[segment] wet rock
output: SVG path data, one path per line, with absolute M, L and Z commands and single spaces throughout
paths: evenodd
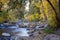
M 52 34 L 48 34 L 50 35 L 46 35 L 44 38 L 44 40 L 60 40 L 60 36 L 58 35 Z
M 11 40 L 11 39 L 10 35 L 9 37 L 5 36 L 1 36 L 3 37 L 0 37 L 0 40 Z
M 58 29 L 57 29 L 55 33 L 59 35 L 60 35 L 60 28 Z
M 37 31 L 33 33 L 33 36 L 38 36 L 39 35 L 38 31 Z
M 5 28 L 3 24 L 0 24 L 0 29 Z

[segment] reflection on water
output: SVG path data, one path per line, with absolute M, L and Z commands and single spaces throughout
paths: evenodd
M 30 31 L 25 28 L 19 28 L 17 29 L 16 29 L 12 32 L 20 32 L 15 35 L 19 36 L 29 36 L 28 32 Z
M 10 28 L 6 28 L 6 29 L 4 28 L 2 30 L 4 30 L 1 35 L 2 35 L 0 38 L 1 40 L 3 39 L 3 40 L 8 40 L 9 39 L 10 40 L 11 39 L 11 40 L 17 40 L 17 39 L 20 40 L 20 37 L 29 37 L 30 34 L 28 34 L 29 30 L 27 30 L 27 28 L 14 28 L 14 26 L 12 26 L 12 28 L 11 27 Z M 1 30 L 1 29 L 0 29 Z M 2 36 L 3 36 L 3 37 Z M 2 38 L 1 37 L 2 37 Z M 9 37 L 9 38 L 8 38 Z M 19 38 L 19 39 L 18 38 Z
M 40 22 L 39 25 L 35 26 L 35 28 L 22 27 L 19 27 L 18 23 L 19 24 L 18 22 L 17 24 L 13 25 L 7 25 L 7 26 L 3 24 L 1 26 L 0 24 L 1 29 L 0 30 L 4 32 L 2 32 L 3 34 L 1 35 L 6 37 L 5 38 L 9 37 L 10 39 L 12 38 L 12 40 L 15 39 L 16 36 L 18 40 L 18 37 L 20 40 L 20 37 L 29 37 L 30 38 L 32 34 L 32 36 L 36 36 L 39 35 L 37 30 L 41 30 L 39 29 L 44 28 L 42 24 Z M 2 28 L 3 25 L 4 28 Z M 10 38 L 10 37 L 11 37 L 11 38 Z
M 16 36 L 27 36 L 27 37 L 31 34 L 28 34 L 29 30 L 26 30 L 29 28 L 25 28 L 19 27 L 20 26 L 18 25 L 23 23 L 19 21 L 19 22 L 14 25 L 8 25 L 8 22 L 7 24 L 5 23 L 6 24 L 1 24 L 0 27 L 1 29 L 0 30 L 2 31 L 2 35 L 1 33 L 0 35 L 6 36 L 8 35 L 13 36 L 11 35 Z
M 18 22 L 17 23 L 13 25 L 1 24 L 0 27 L 1 29 L 0 30 L 3 31 L 1 35 L 0 33 L 0 35 L 5 36 L 5 39 L 7 37 L 11 37 L 13 39 L 11 40 L 15 39 L 16 36 L 17 38 L 17 39 L 21 37 L 29 37 L 30 39 L 31 35 L 34 36 L 35 36 L 39 35 L 37 30 L 39 30 L 43 28 L 44 30 L 44 26 L 41 22 L 37 23 L 39 24 L 35 26 L 35 28 L 26 27 L 22 27 L 18 26 L 24 24 L 24 22 L 22 21 L 20 21 Z M 29 24 L 28 22 L 27 24 Z M 32 24 L 32 23 L 31 22 L 31 24 Z M 46 26 L 46 25 L 45 24 L 45 26 Z
M 30 31 L 26 30 L 26 28 L 19 28 L 11 31 L 17 36 L 29 36 L 28 32 Z M 1 35 L 6 36 L 10 35 L 8 31 L 7 33 L 4 33 Z M 6 31 L 6 30 L 5 29 L 5 31 Z
M 29 33 L 28 35 L 29 30 L 26 29 L 28 28 L 16 28 L 12 27 L 12 28 L 9 29 L 9 28 L 4 29 L 6 28 L 2 29 L 0 29 L 1 30 L 3 30 L 2 35 L 5 36 L 9 36 L 7 35 L 12 36 L 10 35 L 18 36 L 22 37 L 23 36 L 29 37 Z M 13 28 L 14 28 L 14 29 L 13 30 Z

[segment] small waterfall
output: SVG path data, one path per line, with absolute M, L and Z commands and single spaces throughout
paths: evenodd
M 26 5 L 25 6 L 25 11 L 29 12 L 27 11 L 29 11 L 29 6 L 30 4 L 29 0 L 25 1 Z

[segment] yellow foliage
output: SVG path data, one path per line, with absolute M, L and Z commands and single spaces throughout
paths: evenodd
M 44 21 L 45 17 L 43 13 L 41 14 L 40 15 L 40 19 L 43 19 Z
M 15 20 L 13 21 L 17 20 L 14 16 L 10 15 L 8 15 L 8 20 Z
M 39 4 L 40 6 L 40 2 L 38 2 L 34 4 L 38 7 L 40 7 Z
M 39 14 L 37 13 L 33 14 L 35 15 L 35 18 L 39 18 Z
M 2 17 L 0 17 L 0 23 L 3 23 L 6 19 Z
M 3 4 L 8 3 L 9 0 L 0 0 Z
M 56 20 L 56 14 L 51 6 L 47 0 L 43 0 L 43 2 L 40 2 L 40 0 L 38 0 L 38 2 L 35 3 L 35 0 L 33 0 L 31 1 L 31 4 L 30 4 L 32 7 L 34 11 L 34 14 L 28 16 L 27 17 L 31 21 L 39 18 L 39 15 L 41 19 L 43 19 L 44 20 L 45 19 L 45 15 L 47 16 L 47 19 L 51 26 L 56 26 L 57 20 Z M 58 1 L 57 0 L 50 0 L 50 1 L 54 7 L 57 13 L 58 13 L 59 9 L 58 9 Z M 10 11 L 8 12 L 8 18 L 9 20 L 16 20 L 16 19 L 15 17 L 14 14 L 13 15 L 14 11 Z M 9 2 L 9 0 L 0 0 L 0 2 L 2 2 L 2 4 L 5 4 L 6 3 L 7 4 Z M 6 20 L 3 17 L 0 17 L 0 22 L 2 22 Z M 40 15 L 38 14 L 37 8 L 39 8 L 40 11 L 42 13 Z M 58 14 L 59 16 L 58 17 L 60 18 L 60 14 Z M 34 9 L 33 6 L 36 6 Z M 20 9 L 20 10 L 23 10 L 23 9 Z M 26 15 L 24 16 L 25 17 Z M 42 10 L 42 9 L 44 9 Z M 44 10 L 44 12 L 43 11 Z M 46 14 L 44 15 L 44 14 Z M 5 6 L 6 7 L 6 6 Z M 8 6 L 7 6 L 8 7 Z M 18 7 L 18 6 L 17 7 Z
M 50 0 L 55 9 L 57 13 L 57 17 L 59 18 L 60 21 L 60 17 L 59 8 L 59 0 Z
M 7 19 L 10 20 L 15 20 L 13 21 L 17 20 L 14 15 L 12 10 L 11 9 L 8 13 Z
M 57 24 L 56 15 L 50 4 L 45 0 L 43 3 L 43 5 L 45 9 L 44 10 L 46 14 L 48 22 L 49 22 L 51 26 L 56 26 Z
M 30 20 L 34 20 L 34 15 L 30 15 Z

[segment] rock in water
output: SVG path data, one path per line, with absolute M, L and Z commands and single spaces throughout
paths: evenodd
M 8 33 L 2 33 L 3 36 L 10 36 L 10 34 Z

